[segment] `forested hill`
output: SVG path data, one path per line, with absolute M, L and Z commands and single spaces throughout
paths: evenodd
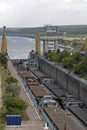
M 7 26 L 7 35 L 20 36 L 32 36 L 39 33 L 40 32 L 44 32 L 45 31 L 45 27 L 40 27 L 26 28 L 8 28 Z M 69 25 L 65 26 L 57 26 L 57 31 L 60 32 L 66 32 L 67 35 L 87 35 L 87 25 Z M 1 36 L 3 31 L 1 27 L 0 32 L 0 34 Z
M 59 32 L 66 32 L 68 36 L 69 35 L 87 35 L 87 25 L 69 25 L 67 26 L 60 26 L 59 28 Z

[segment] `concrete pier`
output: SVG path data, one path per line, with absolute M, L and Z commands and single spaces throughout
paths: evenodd
M 39 40 L 43 42 L 43 55 L 50 50 L 53 51 L 55 51 L 56 52 L 58 48 L 58 42 L 61 37 L 58 36 L 58 34 L 53 35 L 55 36 L 51 35 L 49 36 L 44 34 L 43 36 L 39 36 Z
M 44 53 L 48 52 L 48 41 L 47 40 L 43 40 L 43 54 L 46 54 Z
M 39 34 L 38 38 L 40 42 L 41 40 L 43 43 L 43 55 L 50 50 L 53 51 L 55 51 L 56 52 L 58 48 L 58 46 L 59 40 L 63 39 L 63 34 L 61 37 L 60 34 L 57 32 L 57 28 L 52 26 L 46 26 L 46 29 L 44 33 Z

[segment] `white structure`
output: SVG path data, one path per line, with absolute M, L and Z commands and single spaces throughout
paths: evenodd
M 45 32 L 43 34 L 39 35 L 39 40 L 42 41 L 43 41 L 43 54 L 44 54 L 49 51 L 49 50 L 54 51 L 56 52 L 58 48 L 58 46 L 59 40 L 63 38 L 63 36 L 59 36 L 59 33 L 57 31 L 57 27 L 53 26 L 46 26 L 45 28 Z
M 45 125 L 44 130 L 47 130 L 48 129 L 47 122 L 45 122 Z

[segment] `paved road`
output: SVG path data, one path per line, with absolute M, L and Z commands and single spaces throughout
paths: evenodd
M 21 90 L 20 97 L 29 104 L 29 107 L 27 108 L 27 112 L 26 110 L 28 117 L 29 115 L 30 121 L 26 121 L 22 122 L 22 126 L 20 127 L 6 127 L 6 130 L 30 130 L 28 129 L 33 130 L 43 130 L 44 128 L 44 124 L 45 124 L 43 120 L 41 118 L 38 112 L 38 111 L 33 105 L 31 98 L 27 95 L 25 90 L 24 87 L 23 83 L 22 83 L 17 74 L 10 62 L 9 60 L 8 65 L 8 66 L 12 76 L 13 76 L 19 80 L 19 84 L 21 88 Z

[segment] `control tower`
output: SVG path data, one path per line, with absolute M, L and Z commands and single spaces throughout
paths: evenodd
M 3 32 L 2 41 L 1 50 L 2 54 L 6 55 L 7 53 L 7 45 L 6 32 L 6 26 L 3 27 Z
M 40 41 L 42 41 L 43 45 L 43 55 L 50 50 L 53 51 L 55 51 L 56 52 L 58 48 L 59 41 L 62 39 L 63 39 L 63 35 L 59 35 L 58 31 L 58 27 L 56 26 L 54 26 L 48 25 L 44 27 L 44 32 L 43 33 L 39 33 L 38 37 L 38 41 L 36 38 L 36 46 L 37 44 L 36 48 L 36 52 L 40 52 Z
M 36 45 L 35 43 L 36 47 L 36 53 L 40 54 L 40 43 L 39 38 L 36 38 Z

